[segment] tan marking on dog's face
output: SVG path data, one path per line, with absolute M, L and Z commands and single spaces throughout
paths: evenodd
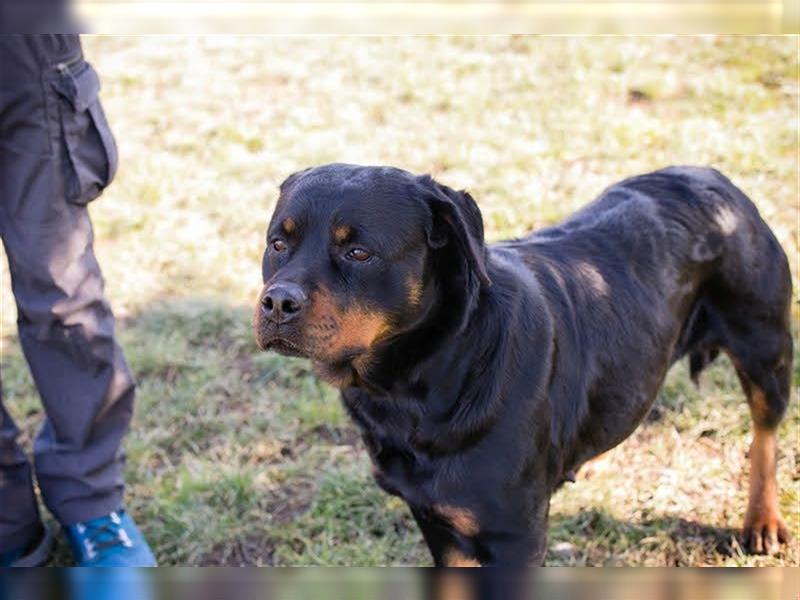
M 358 348 L 369 349 L 389 328 L 387 316 L 379 312 L 358 308 L 344 311 L 341 315 L 339 331 L 332 346 L 333 353 L 351 348 Z
M 283 231 L 287 234 L 292 234 L 296 229 L 296 223 L 294 219 L 290 217 L 288 217 L 282 221 L 282 227 Z
M 378 311 L 359 306 L 342 308 L 329 290 L 322 288 L 312 294 L 312 300 L 304 331 L 307 343 L 312 347 L 314 357 L 323 362 L 328 358 L 334 358 L 348 351 L 365 352 L 391 329 L 390 319 L 386 315 Z
M 457 549 L 448 549 L 443 556 L 443 562 L 445 566 L 452 567 L 481 567 L 480 562 L 476 559 L 467 556 Z
M 342 244 L 347 240 L 351 233 L 351 228 L 346 225 L 339 225 L 334 228 L 333 232 L 333 236 L 334 240 L 337 244 Z
M 446 521 L 451 524 L 456 531 L 462 535 L 469 537 L 477 535 L 479 531 L 479 523 L 474 513 L 468 509 L 460 507 L 445 505 L 435 505 L 434 510 Z

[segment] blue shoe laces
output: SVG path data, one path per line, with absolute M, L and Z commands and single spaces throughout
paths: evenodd
M 122 525 L 121 519 L 116 512 L 111 512 L 107 518 L 103 518 L 83 523 L 76 524 L 76 530 L 82 537 L 83 548 L 89 560 L 95 559 L 101 551 L 118 546 L 129 548 L 133 547 L 133 543 Z

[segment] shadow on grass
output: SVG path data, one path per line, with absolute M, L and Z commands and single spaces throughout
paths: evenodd
M 601 510 L 591 509 L 568 515 L 552 515 L 550 519 L 550 539 L 546 565 L 638 565 L 647 564 L 647 558 L 663 566 L 682 566 L 696 563 L 696 557 L 714 555 L 719 560 L 741 555 L 739 531 L 728 527 L 719 527 L 679 517 L 661 516 L 645 519 L 639 522 L 618 519 Z

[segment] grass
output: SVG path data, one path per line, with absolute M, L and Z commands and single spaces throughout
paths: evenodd
M 289 173 L 317 162 L 338 161 L 391 164 L 434 175 L 450 185 L 470 189 L 482 208 L 490 240 L 516 235 L 562 218 L 623 176 L 674 163 L 714 164 L 749 193 L 791 257 L 798 292 L 797 164 L 798 38 L 541 38 L 533 37 L 447 38 L 226 37 L 86 38 L 85 51 L 102 76 L 104 105 L 119 142 L 122 163 L 116 182 L 91 209 L 97 232 L 97 248 L 125 352 L 140 382 L 136 415 L 127 441 L 128 506 L 143 527 L 162 564 L 361 565 L 431 564 L 422 540 L 404 503 L 381 493 L 371 480 L 366 453 L 332 389 L 316 380 L 307 362 L 257 353 L 249 329 L 250 307 L 259 289 L 263 234 L 279 182 Z M 795 541 L 775 558 L 744 555 L 735 538 L 746 505 L 749 416 L 731 365 L 720 359 L 695 390 L 682 364 L 671 371 L 656 408 L 633 436 L 553 498 L 548 565 L 798 565 L 800 532 L 800 360 L 795 361 L 793 403 L 781 429 L 780 500 Z M 38 399 L 16 339 L 8 273 L 1 271 L 3 398 L 29 446 L 41 417 Z M 62 544 L 55 564 L 70 564 Z

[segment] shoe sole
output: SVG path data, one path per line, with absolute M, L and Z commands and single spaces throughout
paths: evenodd
M 40 542 L 32 552 L 14 562 L 11 567 L 37 567 L 45 565 L 50 558 L 54 543 L 54 537 L 49 528 L 45 524 L 44 529 L 44 533 Z

